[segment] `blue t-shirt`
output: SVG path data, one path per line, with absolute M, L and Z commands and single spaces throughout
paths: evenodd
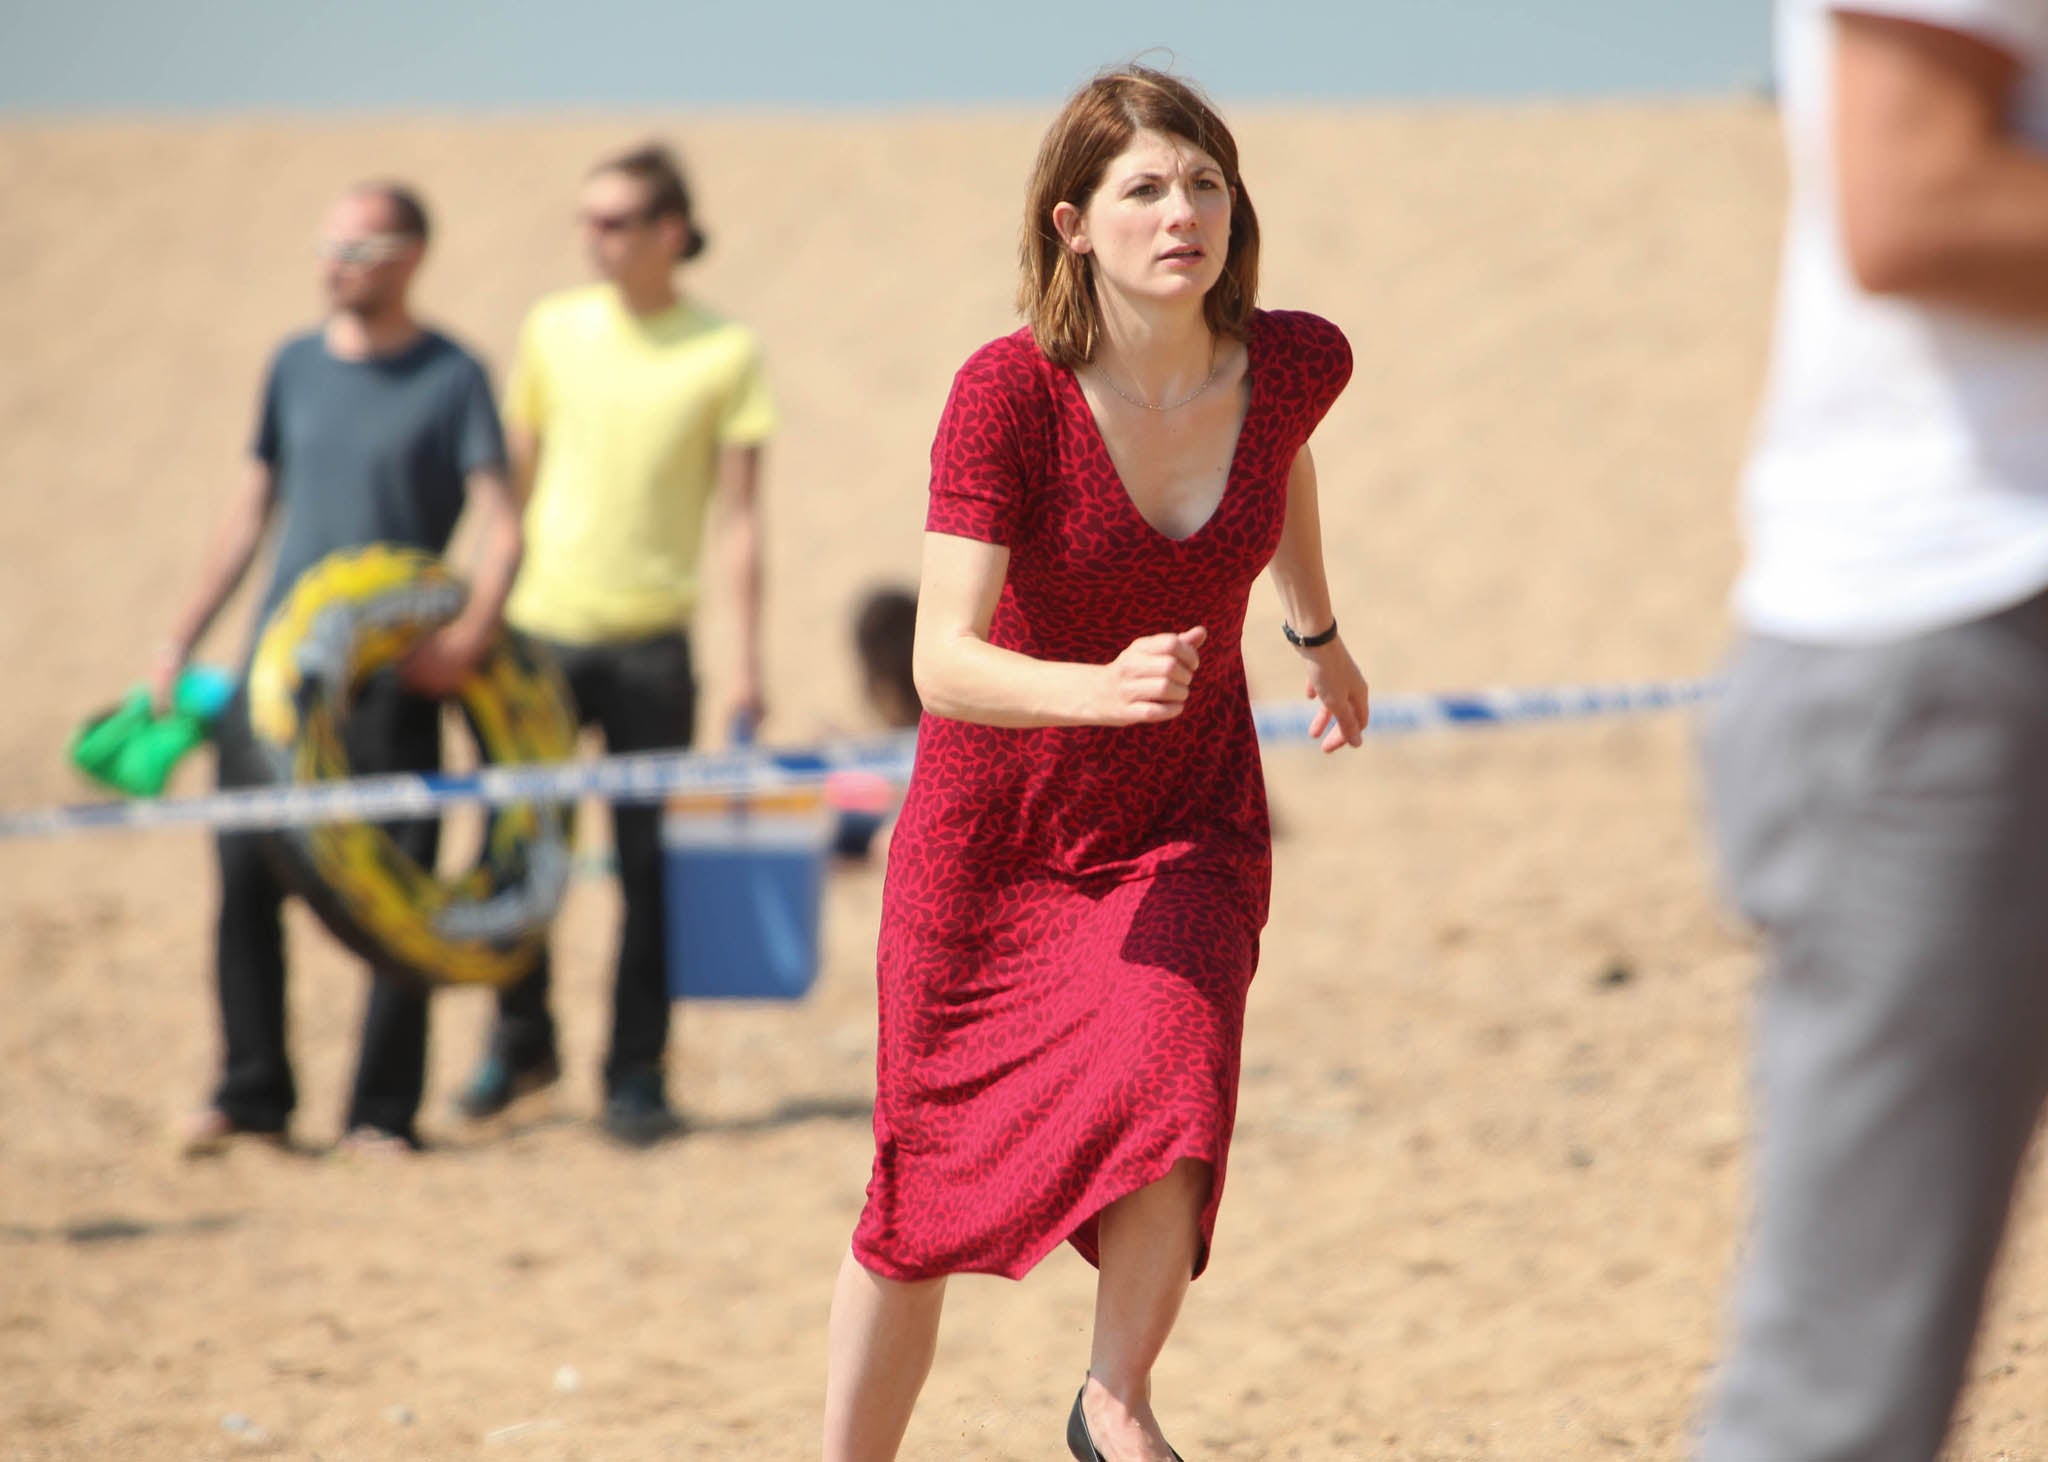
M 295 336 L 278 350 L 268 373 L 253 453 L 273 469 L 279 523 L 275 566 L 258 615 L 257 632 L 303 572 L 334 551 L 376 543 L 410 546 L 438 554 L 444 551 L 465 503 L 467 475 L 479 469 L 504 466 L 507 456 L 488 378 L 477 360 L 447 337 L 429 330 L 397 355 L 345 361 L 331 354 L 320 331 Z

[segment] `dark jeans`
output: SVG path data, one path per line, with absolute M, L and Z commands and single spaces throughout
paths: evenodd
M 604 1073 L 608 1092 L 625 1073 L 660 1068 L 667 1044 L 671 1010 L 665 972 L 666 942 L 659 804 L 612 806 L 613 831 L 624 909 L 613 996 L 613 1020 Z M 611 753 L 687 748 L 694 736 L 696 692 L 689 639 L 680 631 L 642 640 L 592 646 L 547 644 L 565 674 L 582 724 L 598 726 Z M 534 972 L 501 992 L 492 1051 L 515 1069 L 554 1055 L 557 1036 L 549 1002 L 551 959 L 544 953 Z
M 284 1131 L 297 1099 L 287 1048 L 285 952 L 281 916 L 286 893 L 264 851 L 262 834 L 227 832 L 217 838 L 221 891 L 217 949 L 218 989 L 225 1047 L 223 1074 L 213 1102 L 236 1126 L 253 1131 Z M 347 1127 L 370 1126 L 411 1140 L 424 1082 L 428 1024 L 427 997 L 402 978 L 373 967 Z M 344 730 L 344 740 L 352 772 L 437 771 L 441 763 L 439 704 L 403 693 L 392 676 L 379 676 L 365 684 Z M 400 849 L 424 867 L 432 868 L 440 833 L 437 819 L 387 824 Z M 225 715 L 246 718 L 246 707 L 239 693 Z M 222 786 L 247 783 L 223 763 Z

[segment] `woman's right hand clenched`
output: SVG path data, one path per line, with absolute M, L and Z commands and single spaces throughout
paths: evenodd
M 1132 642 L 1113 662 L 1102 668 L 1100 715 L 1094 718 L 1101 724 L 1119 726 L 1167 721 L 1181 714 L 1200 663 L 1199 648 L 1206 639 L 1206 628 L 1198 626 L 1180 632 L 1149 635 Z

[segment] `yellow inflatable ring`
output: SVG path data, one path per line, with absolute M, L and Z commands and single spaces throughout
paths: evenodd
M 304 898 L 336 936 L 362 957 L 432 984 L 503 985 L 532 969 L 571 875 L 569 804 L 517 804 L 493 811 L 477 866 L 451 879 L 419 866 L 376 823 L 342 822 L 278 830 L 269 835 L 272 857 L 287 885 Z M 262 629 L 247 679 L 247 736 L 234 726 L 220 748 L 248 778 L 268 785 L 337 780 L 350 776 L 341 733 L 353 692 L 365 677 L 397 661 L 461 610 L 467 591 L 436 557 L 417 550 L 378 545 L 333 554 L 302 575 Z M 546 652 L 508 629 L 484 664 L 462 685 L 457 698 L 485 761 L 519 763 L 565 759 L 574 749 L 576 726 L 566 685 Z

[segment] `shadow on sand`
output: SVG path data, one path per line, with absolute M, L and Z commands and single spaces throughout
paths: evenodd
M 233 1213 L 169 1219 L 140 1219 L 123 1216 L 102 1216 L 44 1228 L 15 1225 L 0 1225 L 0 1241 L 31 1243 L 42 1242 L 61 1242 L 84 1246 L 156 1238 L 182 1237 L 226 1231 L 240 1225 L 245 1215 Z

